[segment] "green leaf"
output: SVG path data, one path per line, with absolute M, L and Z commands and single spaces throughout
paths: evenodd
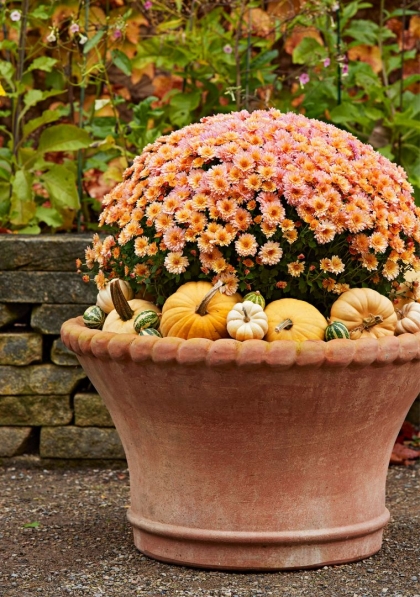
M 130 76 L 132 72 L 132 65 L 131 61 L 128 56 L 119 50 L 115 49 L 111 53 L 113 63 L 127 76 Z
M 23 131 L 24 139 L 31 134 L 35 130 L 41 126 L 53 122 L 57 120 L 61 117 L 61 112 L 57 110 L 45 110 L 41 116 L 37 118 L 31 120 L 23 126 Z
M 10 170 L 8 170 L 3 167 L 2 166 L 0 161 L 0 179 L 2 179 L 8 181 L 10 180 Z
M 168 21 L 165 21 L 161 23 L 156 26 L 156 30 L 159 34 L 159 32 L 164 32 L 168 30 L 177 29 L 183 22 L 184 21 L 180 18 L 176 18 Z
M 86 54 L 85 55 L 97 45 L 105 34 L 105 30 L 102 29 L 97 32 L 92 38 L 87 41 L 83 47 L 83 54 Z
M 365 107 L 364 110 L 365 113 L 368 118 L 375 121 L 380 119 L 383 118 L 383 113 L 381 110 L 371 107 Z
M 15 69 L 11 62 L 4 61 L 0 61 L 0 77 L 4 78 L 9 84 L 14 90 Z
M 25 94 L 24 99 L 24 105 L 28 108 L 35 105 L 40 101 L 43 99 L 43 94 L 41 90 L 33 89 L 31 89 Z
M 362 115 L 361 111 L 358 107 L 350 102 L 343 102 L 342 104 L 333 108 L 330 113 L 331 120 L 334 124 L 338 124 L 347 125 L 351 123 L 356 123 L 360 124 L 365 127 L 369 126 L 370 120 Z
M 362 44 L 371 45 L 375 45 L 377 44 L 380 28 L 374 21 L 356 19 L 351 22 L 350 26 L 345 29 L 345 35 L 348 36 Z M 384 35 L 384 28 L 382 28 L 382 38 L 389 37 L 388 35 Z M 388 30 L 392 37 L 394 34 Z
M 44 100 L 50 97 L 60 94 L 62 90 L 43 91 L 45 92 L 35 89 L 30 89 L 24 96 L 24 103 L 25 107 L 21 111 L 19 115 L 19 120 L 21 120 L 25 114 L 31 107 Z
M 0 181 L 0 220 L 5 220 L 5 216 L 8 215 L 10 208 L 10 182 L 6 183 Z
M 383 147 L 381 147 L 376 149 L 376 151 L 391 161 L 395 160 L 395 156 L 392 152 L 392 147 L 391 145 L 387 145 Z
M 44 20 L 48 19 L 51 15 L 51 8 L 46 5 L 41 4 L 31 11 L 30 16 L 33 18 L 37 19 Z
M 56 209 L 40 206 L 38 206 L 35 215 L 39 221 L 45 222 L 48 225 L 52 227 L 57 227 L 63 224 L 63 219 Z
M 201 92 L 198 90 L 188 93 L 183 93 L 179 92 L 171 97 L 170 102 L 169 116 L 172 123 L 173 124 L 180 127 L 184 126 L 190 123 L 193 116 L 192 112 L 199 106 L 201 98 Z
M 420 121 L 408 118 L 405 118 L 403 114 L 396 113 L 394 117 L 394 124 L 400 127 L 404 127 L 409 129 L 414 130 L 420 131 Z
M 40 234 L 41 232 L 41 228 L 36 224 L 29 224 L 29 225 L 19 229 L 18 232 L 20 234 Z
M 35 521 L 33 522 L 24 524 L 23 527 L 24 528 L 37 528 L 41 526 L 41 523 L 37 521 Z
M 34 199 L 34 194 L 32 189 L 33 177 L 28 171 L 22 169 L 17 171 L 12 184 L 11 213 L 10 220 L 12 224 L 20 226 L 23 225 L 28 224 L 35 214 L 36 206 Z
M 57 59 L 46 56 L 41 56 L 36 58 L 25 72 L 29 72 L 35 70 L 40 70 L 46 72 L 51 72 L 53 68 L 58 61 Z
M 303 39 L 293 51 L 292 57 L 294 64 L 302 64 L 319 60 L 320 57 L 323 57 L 326 52 L 325 48 L 315 39 L 311 37 L 307 37 Z
M 71 209 L 75 210 L 79 209 L 80 205 L 76 184 L 76 177 L 74 173 L 68 169 L 62 164 L 54 164 L 48 171 L 42 174 L 41 178 L 48 192 L 51 204 L 59 213 L 64 209 Z
M 348 20 L 352 18 L 358 11 L 364 8 L 368 8 L 372 7 L 372 3 L 362 3 L 357 0 L 354 1 L 347 4 L 342 7 L 341 18 L 341 24 L 343 28 Z
M 38 153 L 42 154 L 47 152 L 64 151 L 73 151 L 88 147 L 91 141 L 89 135 L 85 130 L 81 129 L 74 125 L 68 124 L 64 124 L 62 125 L 54 125 L 44 130 L 41 135 L 38 149 Z

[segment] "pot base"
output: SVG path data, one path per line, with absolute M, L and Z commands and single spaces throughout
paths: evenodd
M 362 523 L 329 529 L 288 532 L 244 532 L 216 531 L 183 527 L 155 522 L 136 515 L 129 509 L 127 516 L 133 528 L 135 546 L 146 555 L 163 562 L 209 569 L 269 571 L 320 567 L 326 565 L 350 562 L 366 558 L 378 552 L 381 546 L 383 529 L 391 516 L 386 508 L 382 515 L 372 520 Z

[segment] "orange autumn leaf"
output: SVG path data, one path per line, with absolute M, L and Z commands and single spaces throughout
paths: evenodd
M 297 15 L 304 0 L 273 0 L 268 2 L 267 10 L 268 14 L 285 21 L 286 20 L 292 18 Z
M 412 75 L 420 75 L 420 62 L 418 58 L 411 59 L 404 62 L 403 73 L 403 79 Z M 418 82 L 414 83 L 407 87 L 407 91 L 408 90 L 414 93 L 420 93 L 420 82 L 416 81 Z
M 292 55 L 294 50 L 301 42 L 305 38 L 309 37 L 315 39 L 322 47 L 324 44 L 323 40 L 319 32 L 316 28 L 312 27 L 295 27 L 292 32 L 290 36 L 286 39 L 285 44 L 285 50 L 288 54 Z
M 151 63 L 143 68 L 133 68 L 132 70 L 131 79 L 133 84 L 135 85 L 140 82 L 140 81 L 144 75 L 150 79 L 153 79 L 155 74 L 155 69 L 154 64 Z
M 410 21 L 410 27 L 403 32 L 403 27 L 401 19 L 394 18 L 390 19 L 386 24 L 387 28 L 391 30 L 395 35 L 400 49 L 410 50 L 416 47 L 417 40 L 420 36 L 419 27 L 420 29 L 420 17 L 413 17 Z
M 273 27 L 274 23 L 268 14 L 263 10 L 259 8 L 255 8 L 248 11 L 245 15 L 243 23 L 243 30 L 247 32 L 249 27 L 253 34 L 261 37 L 265 37 L 269 36 L 270 32 L 273 32 Z
M 420 39 L 420 16 L 415 15 L 411 17 L 409 25 L 409 30 L 412 35 L 415 39 Z
M 180 76 L 174 75 L 165 75 L 161 74 L 153 78 L 152 82 L 154 90 L 153 94 L 161 100 L 165 95 L 167 93 L 173 89 L 182 89 L 183 80 Z
M 293 99 L 291 103 L 293 107 L 297 107 L 301 105 L 303 102 L 305 98 L 305 94 L 302 94 L 297 97 Z
M 381 57 L 381 53 L 378 46 L 373 46 L 361 44 L 356 46 L 351 47 L 348 51 L 348 56 L 349 60 L 354 61 L 360 61 L 369 64 L 374 72 L 377 73 L 381 72 L 383 65 Z
M 130 42 L 135 45 L 138 43 L 141 36 L 141 26 L 148 26 L 148 21 L 143 15 L 139 14 L 128 19 L 126 23 L 125 34 L 126 39 Z

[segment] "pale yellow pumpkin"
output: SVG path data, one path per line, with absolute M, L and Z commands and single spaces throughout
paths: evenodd
M 245 302 L 236 304 L 228 314 L 227 319 L 227 330 L 230 336 L 235 339 L 241 341 L 252 339 L 262 339 L 267 331 L 268 327 L 267 316 L 261 306 L 250 301 L 243 301 Z
M 107 316 L 103 325 L 102 331 L 121 333 L 129 333 L 136 334 L 134 327 L 134 323 L 136 316 L 148 309 L 160 314 L 160 309 L 151 302 L 140 299 L 134 299 L 127 301 L 124 296 L 120 284 L 113 284 L 111 288 L 113 303 L 115 308 Z
M 350 338 L 354 339 L 363 338 L 377 338 L 394 334 L 395 329 L 397 322 L 397 316 L 395 312 L 393 303 L 386 297 L 374 290 L 369 288 L 353 288 L 342 294 L 335 302 L 332 306 L 330 320 L 342 322 L 350 332 Z
M 118 281 L 122 292 L 127 301 L 134 297 L 134 293 L 129 284 L 125 281 L 117 279 L 113 279 L 106 284 L 105 288 L 99 291 L 97 296 L 96 305 L 100 307 L 103 312 L 107 314 L 114 310 L 114 305 L 112 300 L 111 291 L 111 286 Z
M 402 309 L 397 311 L 398 320 L 395 330 L 395 334 L 398 335 L 405 333 L 413 333 L 420 332 L 420 304 L 416 302 L 412 302 L 403 306 Z
M 219 282 L 214 287 L 210 282 L 201 281 L 197 282 L 188 282 L 183 285 L 172 295 L 166 301 L 163 307 L 160 328 L 162 335 L 187 339 L 192 338 L 206 338 L 212 340 L 228 337 L 227 326 L 227 315 L 234 305 L 242 300 L 239 294 L 228 296 L 218 291 L 223 284 Z
M 266 307 L 265 312 L 268 318 L 268 329 L 265 339 L 270 342 L 277 340 L 291 340 L 295 341 L 318 340 L 323 340 L 328 323 L 324 317 L 313 305 L 301 300 L 289 298 L 285 298 L 271 302 Z

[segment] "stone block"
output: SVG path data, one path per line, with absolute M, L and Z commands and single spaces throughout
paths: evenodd
M 93 393 L 81 393 L 74 396 L 74 403 L 75 425 L 83 427 L 95 426 L 100 427 L 114 427 L 114 425 L 110 415 L 100 395 Z
M 56 335 L 60 334 L 61 327 L 64 321 L 82 315 L 89 305 L 87 304 L 43 304 L 32 309 L 31 318 L 31 327 L 36 331 L 47 335 L 52 334 Z M 91 304 L 95 304 L 96 298 L 95 299 Z
M 41 426 L 45 425 L 50 426 L 69 424 L 72 420 L 73 414 L 70 403 L 70 396 L 54 395 L 29 395 L 25 396 L 0 396 L 0 425 L 22 426 L 26 425 Z
M 73 234 L 42 235 L 38 236 L 30 235 L 0 235 L 0 270 L 27 270 L 50 271 L 76 271 L 75 259 L 79 258 L 83 260 L 85 248 L 91 243 L 92 234 Z
M 117 433 L 115 429 L 101 429 L 93 427 L 81 427 L 67 426 L 65 427 L 42 427 L 41 431 L 40 446 L 40 457 L 45 458 L 78 459 L 124 459 L 125 457 L 123 449 Z
M 34 362 L 42 362 L 42 335 L 33 333 L 0 333 L 0 365 L 13 365 L 18 366 L 27 365 Z
M 51 359 L 54 364 L 62 366 L 77 366 L 79 363 L 77 358 L 75 354 L 65 346 L 61 339 L 56 339 L 53 343 L 51 350 Z
M 0 304 L 0 328 L 2 328 L 9 324 L 10 324 L 25 316 L 30 310 L 30 305 L 26 304 Z
M 82 281 L 81 276 L 75 273 L 64 272 L 22 271 L 0 271 L 0 302 L 7 303 L 50 303 L 67 304 L 71 303 L 88 304 L 95 304 L 97 292 L 96 284 L 91 283 L 87 284 Z
M 0 457 L 12 457 L 23 453 L 28 445 L 32 430 L 32 427 L 0 427 Z
M 30 395 L 34 394 L 43 395 L 67 395 L 72 393 L 78 382 L 86 377 L 86 375 L 81 367 L 62 367 L 50 364 L 43 364 L 39 365 L 29 365 L 24 367 L 4 366 L 0 366 L 0 396 L 23 395 Z

